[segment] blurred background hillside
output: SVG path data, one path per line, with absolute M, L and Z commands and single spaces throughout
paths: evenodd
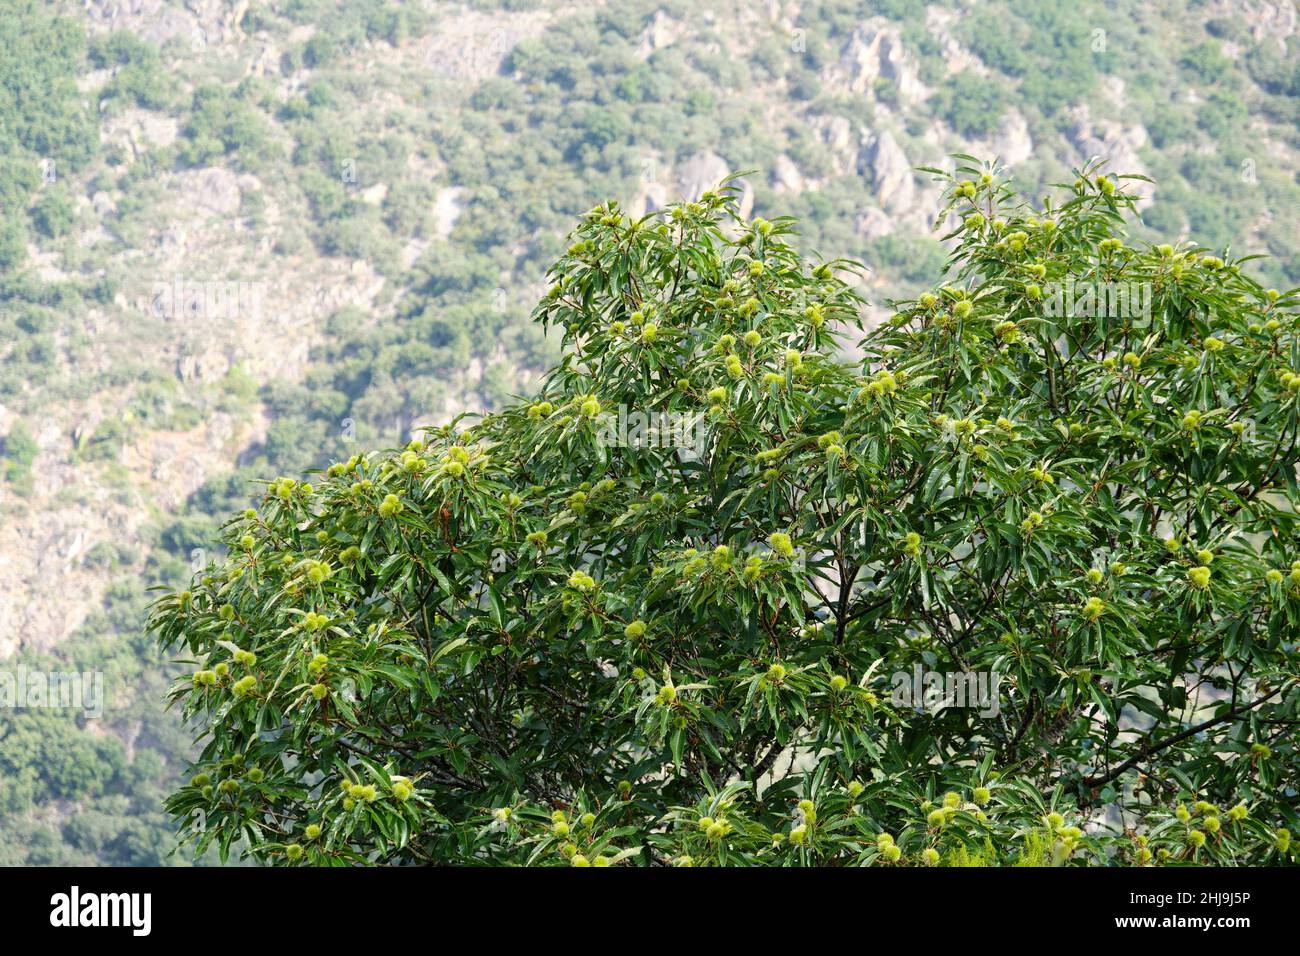
M 106 711 L 96 720 L 72 710 L 0 708 L 0 863 L 180 864 L 159 799 L 184 771 L 191 736 L 161 704 L 172 670 L 141 629 L 150 584 L 177 584 L 202 565 L 219 521 L 259 492 L 251 480 L 293 473 L 408 437 L 413 426 L 495 406 L 531 389 L 557 349 L 526 318 L 576 216 L 609 197 L 636 214 L 697 193 L 733 170 L 746 169 L 745 212 L 800 217 L 805 248 L 867 263 L 867 296 L 878 305 L 940 279 L 946 258 L 931 229 L 939 193 L 916 165 L 944 165 L 953 151 L 1000 157 L 1023 188 L 1035 194 L 1093 155 L 1157 181 L 1144 191 L 1142 239 L 1190 237 L 1215 248 L 1270 255 L 1254 268 L 1278 289 L 1299 285 L 1300 27 L 1294 0 L 1034 0 L 727 2 L 396 2 L 392 0 L 0 0 L 0 669 L 103 671 Z

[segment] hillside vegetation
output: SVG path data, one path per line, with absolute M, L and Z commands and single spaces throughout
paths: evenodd
M 683 2 L 402 4 L 380 0 L 112 4 L 5 0 L 0 23 L 0 451 L 0 656 L 7 666 L 104 672 L 106 715 L 90 721 L 71 711 L 0 710 L 0 862 L 166 863 L 173 836 L 158 807 L 191 756 L 190 733 L 160 703 L 174 670 L 142 634 L 148 585 L 178 585 L 223 554 L 212 548 L 222 517 L 255 501 L 266 476 L 289 475 L 412 438 L 415 427 L 531 393 L 559 355 L 559 339 L 527 320 L 574 219 L 611 196 L 634 216 L 712 187 L 731 170 L 746 170 L 736 204 L 746 216 L 790 214 L 801 220 L 791 248 L 808 255 L 862 259 L 870 271 L 851 280 L 870 324 L 942 276 L 948 256 L 932 227 L 943 211 L 943 189 L 917 165 L 951 168 L 952 152 L 1001 156 L 1014 185 L 1035 196 L 1094 154 L 1154 181 L 1138 185 L 1135 241 L 1194 240 L 1218 254 L 1268 253 L 1242 268 L 1279 290 L 1298 284 L 1296 10 L 1290 3 L 878 3 L 726 4 L 705 10 Z

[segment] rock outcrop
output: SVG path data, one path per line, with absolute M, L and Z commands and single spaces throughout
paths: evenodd
M 1086 103 L 1070 112 L 1072 125 L 1068 135 L 1080 163 L 1092 158 L 1105 160 L 1111 173 L 1131 173 L 1146 174 L 1146 167 L 1138 152 L 1148 141 L 1147 129 L 1140 124 L 1126 125 L 1114 120 L 1092 118 L 1090 109 Z M 1140 181 L 1130 181 L 1126 188 L 1139 195 L 1138 207 L 1143 208 L 1152 202 L 1155 190 L 1153 184 Z
M 676 183 L 681 196 L 690 200 L 696 200 L 706 191 L 717 186 L 720 181 L 735 171 L 727 160 L 713 152 L 701 152 L 695 154 L 681 164 L 677 172 Z M 743 178 L 733 182 L 741 190 L 737 203 L 741 217 L 748 217 L 752 211 L 754 198 L 753 186 Z
M 860 172 L 870 179 L 881 207 L 893 211 L 907 211 L 913 204 L 916 194 L 912 164 L 892 134 L 887 129 L 868 135 L 861 153 L 862 160 Z
M 900 105 L 906 106 L 921 102 L 929 92 L 921 81 L 917 67 L 904 49 L 899 28 L 878 17 L 860 24 L 853 32 L 844 45 L 838 66 L 827 72 L 831 83 L 839 82 L 846 86 L 848 91 L 857 94 L 875 94 L 877 81 L 884 80 L 892 86 L 894 97 Z

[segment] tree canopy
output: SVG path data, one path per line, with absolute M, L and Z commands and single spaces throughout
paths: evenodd
M 741 221 L 729 185 L 634 222 L 611 201 L 583 217 L 534 317 L 563 331 L 565 353 L 533 400 L 429 430 L 405 448 L 357 456 L 318 475 L 269 481 L 262 505 L 233 517 L 223 530 L 226 559 L 154 605 L 153 630 L 195 665 L 172 693 L 205 734 L 203 755 L 168 807 L 197 842 L 279 863 L 806 864 L 1278 863 L 1290 859 L 1295 812 L 1300 556 L 1297 552 L 1298 355 L 1294 293 L 1263 289 L 1241 266 L 1193 244 L 1136 248 L 1124 240 L 1135 199 L 1091 164 L 1035 207 L 1013 191 L 997 169 L 963 156 L 946 181 L 950 277 L 865 333 L 853 262 L 804 262 L 791 246 L 792 219 Z M 941 674 L 946 699 L 913 693 Z M 953 675 L 989 692 L 970 701 Z

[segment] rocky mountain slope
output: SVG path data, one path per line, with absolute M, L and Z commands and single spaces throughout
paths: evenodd
M 525 318 L 576 214 L 612 196 L 635 215 L 700 192 L 733 170 L 746 169 L 744 208 L 758 215 L 799 215 L 808 247 L 866 261 L 873 304 L 939 280 L 945 256 L 932 230 L 940 194 L 916 166 L 949 164 L 954 151 L 999 158 L 1030 190 L 1060 179 L 1092 155 L 1156 181 L 1143 189 L 1149 235 L 1270 254 L 1258 268 L 1278 287 L 1296 285 L 1298 29 L 1295 3 L 1228 0 L 1201 3 L 999 2 L 763 2 L 701 7 L 683 2 L 470 3 L 303 0 L 98 0 L 45 4 L 8 0 L 0 63 L 12 90 L 38 77 L 46 101 L 29 115 L 23 97 L 0 98 L 12 135 L 2 160 L 20 186 L 4 194 L 0 300 L 0 661 L 106 669 L 111 706 L 103 719 L 1 712 L 0 778 L 0 827 L 58 860 L 139 861 L 162 851 L 148 794 L 182 770 L 185 737 L 157 703 L 165 669 L 139 631 L 146 586 L 201 570 L 215 524 L 258 491 L 252 480 L 319 467 L 352 449 L 395 443 L 414 428 L 527 391 L 555 349 Z M 38 763 L 56 739 L 65 750 L 106 748 L 112 772 L 52 775 Z M 91 816 L 100 822 L 93 838 L 77 828 Z

